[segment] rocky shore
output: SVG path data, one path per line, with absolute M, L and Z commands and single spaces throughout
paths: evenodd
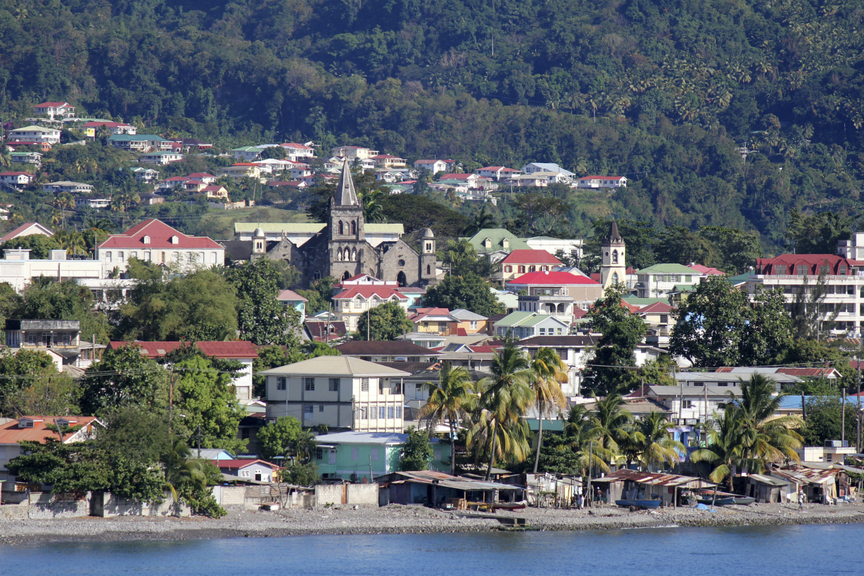
M 521 518 L 529 530 L 607 530 L 677 526 L 681 527 L 850 523 L 864 522 L 864 504 L 854 503 L 835 506 L 807 505 L 803 511 L 795 505 L 766 504 L 717 508 L 714 512 L 689 508 L 631 512 L 625 509 L 603 506 L 589 511 L 537 509 L 489 514 L 460 513 L 409 506 L 392 505 L 382 508 L 364 509 L 288 510 L 273 512 L 234 511 L 224 518 L 217 520 L 205 518 L 147 518 L 141 517 L 85 518 L 49 520 L 0 520 L 0 545 L 28 545 L 67 541 L 185 540 L 242 537 L 274 537 L 296 535 L 476 532 L 514 529 L 506 525 L 507 519 Z

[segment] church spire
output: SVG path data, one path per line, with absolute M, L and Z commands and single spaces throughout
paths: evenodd
M 342 206 L 359 206 L 359 202 L 351 174 L 348 160 L 346 158 L 343 163 L 342 172 L 339 183 L 336 196 L 337 200 L 337 205 Z

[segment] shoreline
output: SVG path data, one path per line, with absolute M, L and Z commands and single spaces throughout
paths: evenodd
M 767 526 L 864 523 L 864 504 L 851 503 L 832 506 L 809 504 L 801 511 L 793 504 L 765 504 L 716 508 L 714 512 L 686 508 L 631 512 L 625 509 L 605 506 L 589 510 L 528 509 L 518 512 L 498 512 L 494 515 L 450 512 L 419 507 L 394 505 L 372 509 L 288 510 L 276 512 L 231 511 L 228 516 L 218 520 L 206 518 L 147 518 L 143 517 L 77 518 L 46 520 L 0 520 L 0 546 L 20 546 L 78 542 L 175 541 L 252 537 L 261 538 L 312 535 L 356 535 L 490 532 L 514 530 L 547 531 L 586 531 L 667 528 Z M 514 529 L 502 523 L 499 519 L 523 518 L 528 525 Z

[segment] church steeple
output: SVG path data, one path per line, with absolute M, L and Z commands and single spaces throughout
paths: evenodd
M 360 204 L 356 192 L 352 177 L 348 160 L 344 159 L 343 165 L 336 196 L 336 206 L 359 206 Z
M 601 245 L 601 281 L 604 291 L 610 286 L 621 284 L 626 284 L 626 272 L 625 253 L 626 245 L 618 230 L 617 222 L 612 221 L 609 234 L 603 241 Z

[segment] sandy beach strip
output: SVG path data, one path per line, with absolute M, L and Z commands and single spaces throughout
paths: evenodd
M 689 508 L 631 512 L 626 509 L 604 506 L 590 510 L 529 509 L 488 514 L 459 513 L 414 506 L 391 505 L 383 508 L 364 509 L 286 510 L 274 512 L 231 511 L 228 516 L 217 520 L 199 517 L 181 519 L 134 517 L 57 519 L 51 520 L 0 520 L 0 545 L 36 545 L 51 542 L 101 542 L 147 540 L 186 540 L 243 537 L 272 537 L 306 535 L 478 532 L 512 529 L 501 520 L 523 518 L 529 530 L 614 530 L 639 528 L 807 524 L 840 524 L 864 522 L 864 504 L 851 503 L 832 506 L 809 504 L 801 511 L 797 505 L 761 504 L 746 506 L 717 507 L 714 512 Z

